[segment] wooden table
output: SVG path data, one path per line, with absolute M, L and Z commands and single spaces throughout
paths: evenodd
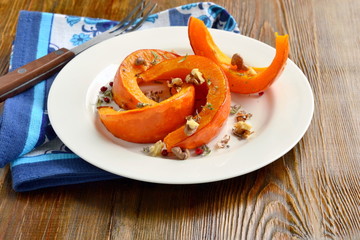
M 360 239 L 360 143 L 359 139 L 360 131 L 360 37 L 360 1 L 348 0 L 282 0 L 274 1 L 252 0 L 218 0 L 214 2 L 223 6 L 235 17 L 243 34 L 260 40 L 274 46 L 273 32 L 288 33 L 291 37 L 291 58 L 302 70 L 308 78 L 315 94 L 315 111 L 311 126 L 301 141 L 288 153 L 273 163 L 257 171 L 232 179 L 213 183 L 194 185 L 164 185 L 147 183 L 125 179 L 51 188 L 25 193 L 15 193 L 12 189 L 9 167 L 0 170 L 0 239 Z M 20 9 L 52 12 L 120 20 L 138 0 L 105 1 L 91 0 L 56 0 L 7 1 L 0 0 L 0 45 L 0 73 L 5 74 L 8 68 L 11 45 L 14 36 L 18 13 Z M 158 0 L 158 11 L 191 2 L 190 0 Z

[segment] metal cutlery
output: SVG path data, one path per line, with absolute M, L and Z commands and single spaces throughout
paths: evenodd
M 118 24 L 110 29 L 82 44 L 71 49 L 61 48 L 25 65 L 10 72 L 5 75 L 0 77 L 0 102 L 1 102 L 8 98 L 16 95 L 35 85 L 39 82 L 49 77 L 66 65 L 70 60 L 83 51 L 96 44 L 113 37 L 128 32 L 134 31 L 141 27 L 148 16 L 152 13 L 156 6 L 156 4 L 148 3 L 146 5 L 144 0 L 143 0 Z

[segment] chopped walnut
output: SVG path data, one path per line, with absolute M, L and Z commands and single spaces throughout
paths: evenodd
M 192 83 L 196 85 L 200 85 L 205 82 L 205 80 L 202 75 L 202 73 L 198 70 L 200 69 L 195 68 L 191 70 L 191 73 L 186 76 L 185 81 L 188 83 Z
M 190 151 L 187 149 L 183 149 L 179 147 L 173 147 L 171 150 L 171 151 L 178 159 L 183 160 L 188 159 L 190 156 Z
M 180 78 L 173 78 L 169 83 L 168 81 L 168 86 L 171 87 L 175 87 L 173 86 L 177 87 L 181 87 L 183 84 L 183 80 Z
M 187 121 L 185 125 L 184 131 L 185 135 L 189 136 L 195 133 L 199 125 L 199 123 L 195 121 L 192 117 L 193 116 L 188 116 L 186 119 Z
M 148 153 L 149 155 L 154 157 L 161 156 L 161 153 L 162 151 L 165 147 L 165 143 L 162 141 L 160 140 L 158 141 L 153 145 L 149 147 L 144 148 L 144 152 Z
M 241 54 L 236 53 L 232 56 L 231 61 L 231 65 L 232 65 L 236 66 L 238 70 L 247 71 L 248 71 L 248 67 L 244 64 L 243 58 L 239 55 Z
M 146 66 L 147 64 L 144 58 L 140 57 L 139 57 L 135 59 L 135 63 L 133 63 L 137 66 L 143 65 Z
M 237 122 L 240 121 L 245 121 L 251 118 L 252 116 L 252 114 L 250 113 L 248 113 L 244 111 L 239 111 L 241 112 L 238 112 L 236 116 L 236 120 Z
M 172 81 L 168 81 L 167 84 L 169 88 L 175 88 L 178 93 L 180 91 L 183 84 L 183 80 L 180 78 L 174 78 L 172 79 L 170 80 Z
M 232 57 L 231 61 L 231 65 L 233 65 L 237 67 L 237 70 L 244 71 L 246 71 L 248 76 L 255 76 L 257 73 L 253 68 L 246 65 L 245 64 L 242 57 L 237 53 L 235 53 Z
M 251 130 L 252 126 L 244 121 L 239 121 L 235 123 L 233 128 L 232 131 L 234 135 L 242 139 L 245 139 L 249 137 L 253 132 Z
M 224 148 L 229 146 L 228 143 L 230 140 L 230 135 L 225 135 L 218 143 L 217 141 L 216 147 L 219 148 Z

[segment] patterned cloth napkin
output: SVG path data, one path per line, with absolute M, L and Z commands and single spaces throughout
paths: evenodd
M 95 167 L 80 158 L 69 149 L 58 139 L 51 126 L 47 113 L 47 95 L 55 76 L 52 76 L 29 90 L 5 101 L 3 112 L 0 116 L 0 168 L 10 163 L 14 190 L 20 192 L 55 186 L 118 178 L 119 177 Z M 11 58 L 10 71 L 62 47 L 71 48 L 80 44 L 105 31 L 116 24 L 116 22 L 108 20 L 48 13 L 21 11 L 18 22 L 16 36 L 13 47 L 13 53 Z M 181 6 L 151 15 L 141 29 L 169 26 L 186 26 L 190 16 L 196 17 L 204 21 L 207 26 L 228 31 L 239 32 L 236 22 L 223 7 L 210 2 L 201 2 Z

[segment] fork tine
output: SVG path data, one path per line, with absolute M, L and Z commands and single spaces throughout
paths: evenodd
M 136 15 L 131 21 L 120 27 L 109 32 L 110 34 L 114 33 L 115 36 L 119 35 L 123 33 L 127 30 L 129 31 L 133 31 L 139 28 L 144 22 L 147 18 L 153 11 L 157 5 L 158 4 L 153 4 L 149 11 L 145 14 L 144 15 L 140 21 L 135 24 L 137 25 L 133 26 L 133 25 L 138 19 L 146 10 L 150 5 L 152 3 L 148 2 Z
M 141 3 L 136 6 L 135 7 L 121 22 L 108 30 L 87 41 L 84 43 L 71 49 L 73 53 L 77 54 L 92 46 L 96 44 L 112 37 L 115 36 L 125 33 L 126 30 L 131 31 L 133 31 L 140 27 L 146 19 L 152 12 L 156 6 L 156 4 L 154 4 L 146 14 L 144 14 L 143 18 L 133 26 L 134 24 L 150 5 L 150 2 L 148 3 L 144 6 L 143 5 L 145 1 L 143 0 L 141 2 Z M 130 21 L 128 20 L 133 19 Z
M 111 33 L 118 30 L 120 28 L 124 26 L 133 16 L 138 10 L 142 8 L 144 1 L 145 0 L 142 0 L 139 4 L 135 6 L 129 14 L 116 25 L 113 27 L 102 33 L 102 34 L 106 34 Z
M 134 26 L 129 30 L 134 31 L 141 27 L 142 25 L 153 11 L 156 8 L 157 4 L 155 3 L 148 12 L 144 15 L 143 16 L 141 20 Z

